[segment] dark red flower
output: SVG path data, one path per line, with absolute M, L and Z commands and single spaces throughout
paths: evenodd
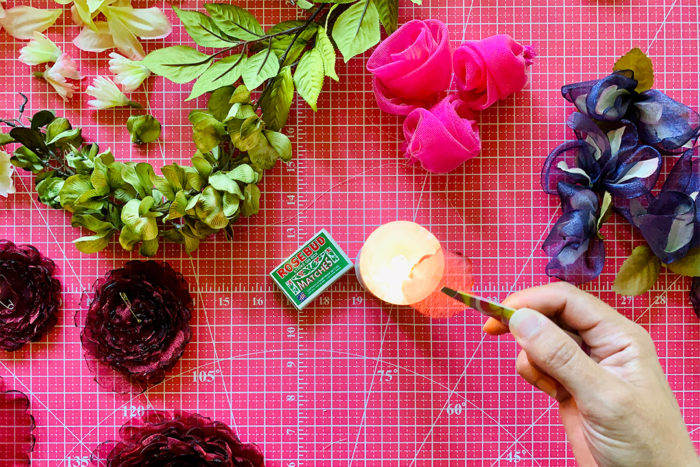
M 111 441 L 100 445 L 93 454 L 91 460 L 94 465 L 101 467 L 124 467 L 128 466 L 157 467 L 191 466 L 252 467 L 264 466 L 264 457 L 257 445 L 243 443 L 233 431 L 225 424 L 200 415 L 183 412 L 175 412 L 173 416 L 166 412 L 152 411 L 139 418 L 134 418 L 121 427 L 119 441 Z
M 0 377 L 0 466 L 5 467 L 30 464 L 30 455 L 35 443 L 35 438 L 32 433 L 35 427 L 34 417 L 28 412 L 30 404 L 29 399 L 26 394 L 15 390 L 7 390 L 4 381 Z
M 11 351 L 17 350 L 27 342 L 39 340 L 58 320 L 58 312 L 61 302 L 61 283 L 54 276 L 57 267 L 52 260 L 43 256 L 37 249 L 30 245 L 17 245 L 7 240 L 0 240 L 0 349 Z
M 92 300 L 88 307 L 81 336 L 86 362 L 100 385 L 114 391 L 125 392 L 138 385 L 141 389 L 163 381 L 166 372 L 174 366 L 182 354 L 192 335 L 190 325 L 192 302 L 185 279 L 168 264 L 152 261 L 130 261 L 123 268 L 114 270 L 96 282 Z

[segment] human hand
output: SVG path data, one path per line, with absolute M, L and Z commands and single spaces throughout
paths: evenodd
M 575 457 L 581 466 L 699 466 L 700 462 L 692 444 L 677 403 L 661 367 L 651 337 L 642 327 L 631 321 L 603 302 L 571 285 L 561 282 L 517 292 L 506 299 L 502 304 L 518 310 L 510 320 L 510 331 L 523 349 L 517 358 L 516 369 L 523 378 L 559 402 L 559 412 Z M 496 320 L 488 319 L 483 331 L 493 335 L 507 332 L 508 328 Z M 576 341 L 581 339 L 590 349 L 590 357 Z

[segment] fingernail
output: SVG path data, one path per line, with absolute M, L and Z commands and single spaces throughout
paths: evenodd
M 543 327 L 545 318 L 539 313 L 530 309 L 524 308 L 516 311 L 510 319 L 509 326 L 512 334 L 517 338 L 527 339 L 537 334 Z
M 546 379 L 543 378 L 536 380 L 535 385 L 536 387 L 551 397 L 556 399 L 557 394 L 557 390 L 556 386 L 550 381 Z

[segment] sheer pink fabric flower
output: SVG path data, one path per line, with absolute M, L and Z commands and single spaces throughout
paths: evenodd
M 35 427 L 35 422 L 33 417 L 28 411 L 30 404 L 29 398 L 22 392 L 15 390 L 8 390 L 2 378 L 0 378 L 0 465 L 7 466 L 30 465 L 30 453 L 34 450 L 35 438 L 32 432 Z
M 374 75 L 373 86 L 379 108 L 388 113 L 399 115 L 407 115 L 418 107 L 428 107 L 436 102 L 449 86 L 452 73 L 451 51 L 449 45 L 448 31 L 445 24 L 436 20 L 414 20 L 405 24 L 379 45 L 368 60 L 367 69 Z
M 79 73 L 76 64 L 68 55 L 64 53 L 58 59 L 50 69 L 48 66 L 41 76 L 51 85 L 64 101 L 71 99 L 74 92 L 78 89 L 73 83 L 68 81 L 68 79 L 75 80 L 81 80 L 82 78 Z
M 481 148 L 477 124 L 470 116 L 462 101 L 456 95 L 449 95 L 430 109 L 419 108 L 411 112 L 407 117 L 403 126 L 404 133 L 406 140 L 404 144 L 405 156 L 412 162 L 419 162 L 428 171 L 439 173 L 447 173 L 459 167 L 462 163 L 478 154 Z
M 531 47 L 521 45 L 508 35 L 494 35 L 479 41 L 468 41 L 455 51 L 453 59 L 456 79 L 461 98 L 467 106 L 475 110 L 482 110 L 490 106 L 498 100 L 502 99 L 520 90 L 526 85 L 528 80 L 527 69 L 533 62 L 536 55 Z

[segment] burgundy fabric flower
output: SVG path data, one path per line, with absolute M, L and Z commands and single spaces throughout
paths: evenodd
M 7 240 L 0 240 L 0 349 L 11 351 L 17 350 L 27 342 L 39 340 L 58 321 L 58 312 L 61 302 L 61 283 L 54 277 L 57 268 L 52 260 L 43 256 L 37 249 L 30 245 L 17 245 Z
M 111 271 L 96 283 L 93 299 L 88 307 L 81 336 L 86 362 L 100 385 L 114 391 L 126 392 L 134 385 L 144 388 L 163 381 L 166 372 L 174 366 L 182 354 L 192 335 L 189 323 L 191 316 L 192 302 L 185 279 L 167 264 L 153 261 L 130 261 L 122 268 Z
M 379 45 L 368 60 L 367 70 L 374 75 L 373 84 L 376 99 L 380 109 L 390 114 L 407 115 L 413 110 L 419 107 L 431 107 L 448 88 L 452 77 L 452 63 L 447 26 L 442 22 L 435 20 L 412 20 L 405 24 Z
M 26 394 L 16 390 L 7 390 L 4 380 L 0 377 L 0 465 L 5 466 L 30 465 L 30 453 L 34 450 L 35 438 L 32 432 L 35 427 L 35 422 L 33 417 L 28 411 L 30 404 L 29 399 Z
M 502 34 L 488 37 L 478 41 L 468 41 L 455 51 L 453 60 L 457 85 L 460 91 L 460 97 L 466 105 L 475 110 L 482 110 L 488 108 L 497 101 L 521 90 L 528 82 L 527 69 L 532 64 L 536 55 L 530 46 L 523 46 L 517 42 L 509 35 Z
M 439 173 L 446 173 L 455 169 L 467 160 L 472 158 L 478 154 L 481 147 L 477 125 L 464 110 L 463 103 L 454 95 L 449 95 L 429 110 L 420 108 L 410 113 L 404 122 L 403 129 L 406 140 L 403 147 L 406 157 L 412 162 L 419 162 L 428 171 Z
M 164 412 L 151 411 L 140 418 L 134 418 L 123 426 L 120 431 L 120 440 L 101 444 L 92 455 L 92 464 L 101 467 L 164 467 L 187 466 L 255 467 L 264 466 L 264 457 L 257 445 L 243 443 L 233 431 L 225 424 L 200 415 L 183 412 L 175 412 L 173 416 Z

